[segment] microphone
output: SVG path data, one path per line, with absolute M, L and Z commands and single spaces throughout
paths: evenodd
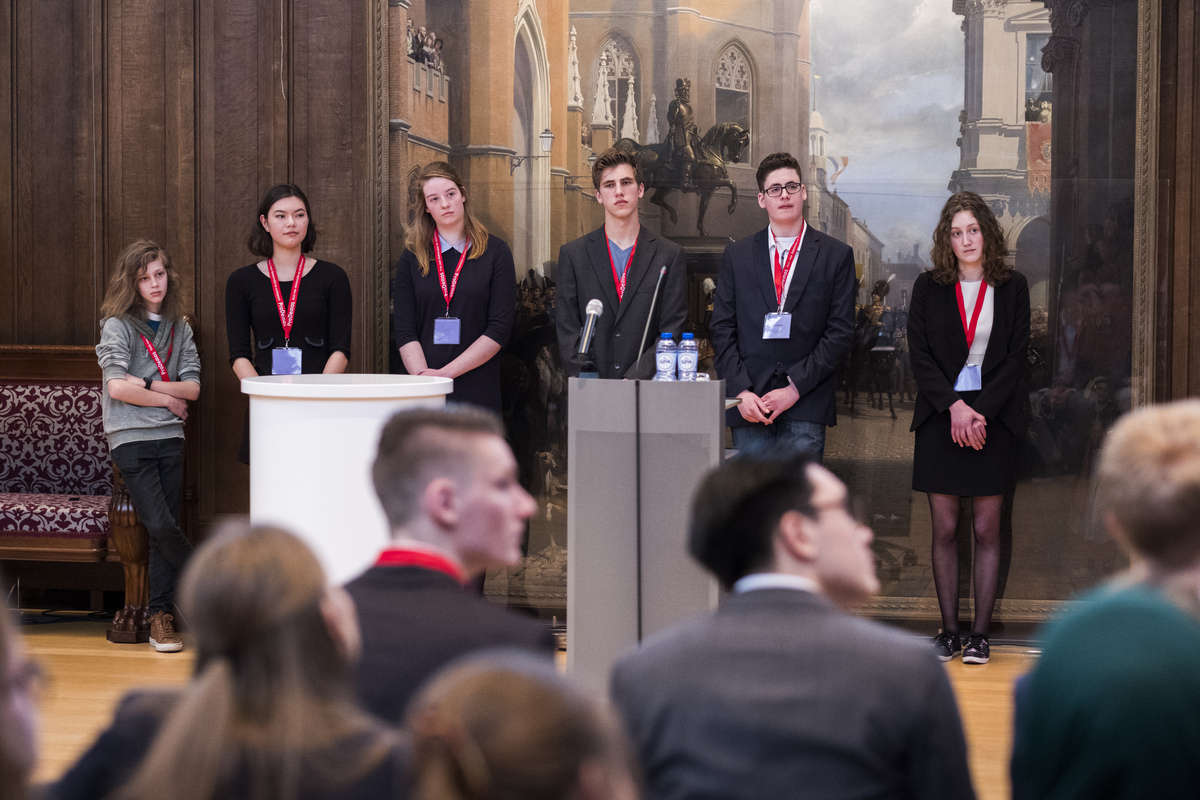
M 586 317 L 581 336 L 577 356 L 584 357 L 587 355 L 594 333 L 596 322 L 603 312 L 603 303 L 598 299 L 592 299 L 587 304 L 585 309 Z
M 637 352 L 637 360 L 639 364 L 644 351 L 647 338 L 649 332 L 655 304 L 662 282 L 665 277 L 667 270 L 667 266 L 663 265 L 660 270 L 659 276 L 651 302 L 642 339 Z

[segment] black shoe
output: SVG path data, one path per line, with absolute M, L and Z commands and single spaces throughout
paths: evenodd
M 933 638 L 935 653 L 938 659 L 944 662 L 951 660 L 955 654 L 962 649 L 961 640 L 957 633 L 943 631 Z
M 972 634 L 968 638 L 963 650 L 962 659 L 963 663 L 970 664 L 984 664 L 988 663 L 990 656 L 990 649 L 987 635 L 977 634 Z

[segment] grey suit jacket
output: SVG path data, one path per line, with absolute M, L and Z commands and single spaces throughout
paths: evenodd
M 716 613 L 653 638 L 617 664 L 612 677 L 612 698 L 625 721 L 645 771 L 648 800 L 815 798 L 973 798 L 965 744 L 955 699 L 943 668 L 926 644 L 900 632 L 844 614 L 818 595 L 787 589 L 765 589 L 729 596 Z
M 570 375 L 578 375 L 579 367 L 572 359 L 578 348 L 587 303 L 592 299 L 601 299 L 605 309 L 597 323 L 592 342 L 591 353 L 601 378 L 651 378 L 654 372 L 654 342 L 662 332 L 670 332 L 678 343 L 687 314 L 686 299 L 686 266 L 682 251 L 676 244 L 644 227 L 639 232 L 622 299 L 618 302 L 603 226 L 562 246 L 554 275 L 556 286 L 556 322 L 558 341 L 564 369 Z M 667 269 L 653 312 L 645 350 L 638 352 L 660 271 L 664 265 Z

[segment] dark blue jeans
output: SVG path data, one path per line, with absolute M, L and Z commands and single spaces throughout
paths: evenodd
M 126 443 L 111 450 L 112 459 L 121 472 L 140 520 L 149 532 L 149 614 L 169 610 L 174 598 L 174 592 L 177 579 L 192 552 L 192 545 L 178 525 L 182 495 L 184 439 L 175 438 Z
M 733 447 L 740 452 L 760 452 L 776 448 L 792 448 L 796 450 L 809 452 L 819 464 L 823 461 L 826 428 L 825 424 L 781 418 L 768 425 L 757 424 L 731 428 Z

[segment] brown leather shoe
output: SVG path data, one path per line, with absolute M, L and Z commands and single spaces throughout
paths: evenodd
M 158 652 L 180 652 L 184 646 L 173 626 L 173 616 L 166 612 L 159 612 L 152 615 L 149 620 L 150 626 L 150 634 L 149 643 Z

